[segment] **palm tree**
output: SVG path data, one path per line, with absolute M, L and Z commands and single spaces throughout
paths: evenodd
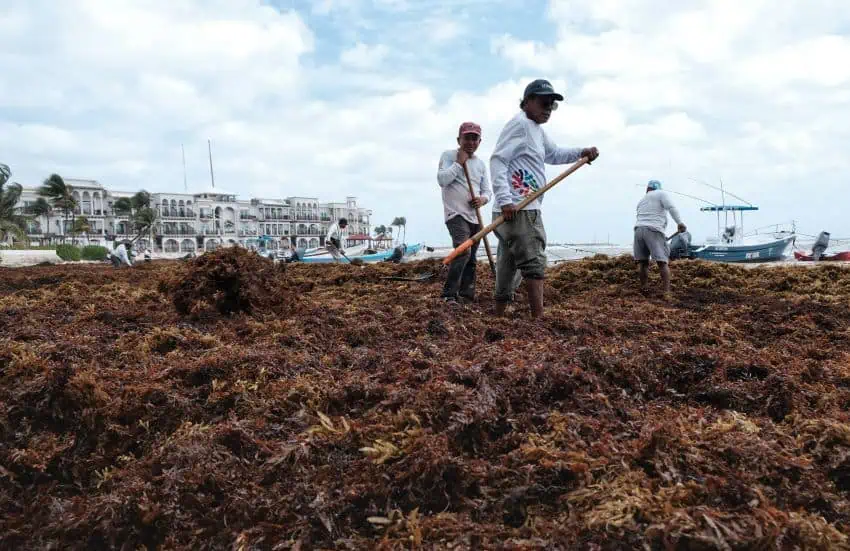
M 404 217 L 395 217 L 392 222 L 391 225 L 397 227 L 402 228 L 406 226 L 406 218 Z M 405 232 L 406 234 L 406 230 L 405 228 Z
M 35 202 L 35 203 L 29 206 L 27 214 L 31 215 L 41 231 L 43 241 L 50 232 L 50 215 L 52 211 L 52 207 L 51 206 L 44 197 L 38 197 Z M 45 227 L 41 227 L 40 221 L 37 219 L 45 215 L 47 222 Z
M 7 184 L 8 180 L 11 175 L 11 170 L 6 164 L 0 164 L 0 240 L 5 241 L 9 241 L 16 239 L 23 241 L 27 241 L 26 228 L 27 218 L 21 215 L 17 206 L 22 192 L 22 187 L 16 183 Z
M 122 197 L 117 199 L 113 204 L 113 209 L 116 215 L 129 217 L 130 226 L 136 235 L 130 242 L 134 242 L 141 238 L 145 233 L 149 233 L 152 247 L 154 238 L 156 225 L 159 220 L 159 214 L 156 209 L 151 207 L 151 196 L 149 192 L 142 190 L 129 197 Z
M 51 201 L 53 206 L 63 212 L 64 216 L 64 222 L 66 227 L 69 216 L 72 218 L 72 227 L 77 202 L 73 195 L 73 188 L 69 185 L 57 174 L 53 174 L 43 181 L 43 185 L 38 188 L 38 195 Z M 63 227 L 63 242 L 65 232 Z
M 398 225 L 401 226 L 402 230 L 403 230 L 402 243 L 406 243 L 406 217 L 402 216 L 397 219 L 398 221 Z
M 386 232 L 386 226 L 382 225 L 374 226 L 373 230 L 377 238 L 383 238 Z M 375 247 L 380 247 L 381 243 L 380 241 L 376 243 Z
M 130 198 L 122 197 L 116 200 L 113 204 L 113 208 L 114 212 L 118 215 L 130 215 L 133 209 L 133 205 Z
M 75 219 L 72 225 L 71 232 L 75 237 L 75 239 L 78 234 L 82 233 L 86 235 L 86 244 L 90 243 L 89 242 L 88 235 L 91 231 L 91 224 L 85 216 L 81 216 Z
M 154 236 L 156 231 L 156 225 L 159 220 L 159 214 L 155 209 L 148 207 L 142 207 L 135 212 L 132 218 L 133 227 L 137 235 L 131 241 L 131 243 L 136 241 L 142 237 L 145 233 L 150 233 L 151 247 L 153 247 Z
M 151 197 L 150 193 L 144 190 L 141 190 L 133 195 L 129 200 L 131 205 L 133 209 L 137 211 L 143 208 L 150 208 Z

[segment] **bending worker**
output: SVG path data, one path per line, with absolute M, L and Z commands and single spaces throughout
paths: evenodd
M 817 237 L 812 249 L 812 255 L 814 261 L 819 261 L 824 253 L 828 247 L 830 238 L 830 232 L 822 231 Z
M 687 229 L 668 194 L 661 189 L 661 183 L 657 180 L 650 180 L 647 185 L 646 193 L 636 207 L 637 215 L 634 231 L 634 238 L 633 251 L 635 260 L 639 263 L 640 284 L 642 292 L 646 292 L 648 288 L 648 273 L 650 257 L 658 264 L 663 284 L 665 296 L 670 292 L 669 248 L 665 234 L 668 211 L 677 224 L 679 232 L 685 232 Z
M 344 232 L 348 224 L 347 219 L 341 218 L 330 227 L 325 240 L 325 245 L 328 251 L 336 261 L 341 261 L 341 253 L 344 254 L 343 246 Z
M 127 247 L 124 242 L 123 242 L 116 246 L 110 254 L 110 258 L 114 267 L 120 267 L 123 263 L 129 266 L 133 266 L 132 265 L 128 252 Z

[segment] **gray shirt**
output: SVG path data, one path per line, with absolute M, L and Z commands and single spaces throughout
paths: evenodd
M 637 214 L 635 227 L 648 227 L 661 232 L 665 231 L 667 223 L 667 213 L 668 211 L 677 224 L 682 223 L 679 213 L 666 192 L 662 190 L 653 190 L 646 193 L 639 202 L 636 209 Z
M 457 149 L 445 151 L 440 159 L 437 178 L 442 194 L 445 221 L 459 215 L 472 224 L 478 224 L 475 209 L 469 203 L 471 199 L 463 167 L 456 162 Z M 467 167 L 475 195 L 484 197 L 487 203 L 492 197 L 492 193 L 485 163 L 478 157 L 470 157 L 467 162 Z

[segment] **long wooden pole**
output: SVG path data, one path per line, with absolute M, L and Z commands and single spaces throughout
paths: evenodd
M 516 210 L 519 211 L 555 186 L 582 166 L 588 163 L 588 157 L 582 157 L 562 173 L 544 186 L 524 199 L 516 206 Z M 500 215 L 488 225 L 457 247 L 447 256 L 443 260 L 443 265 L 448 265 L 458 256 L 467 250 L 478 240 L 482 238 L 504 222 L 504 216 Z
M 485 235 L 483 239 L 487 256 L 493 274 L 495 277 L 496 269 L 489 243 Z M 462 166 L 466 177 L 471 199 L 475 199 L 476 195 L 470 178 L 466 162 L 464 162 Z M 478 223 L 483 229 L 484 225 L 483 220 L 479 207 L 475 207 Z M 475 258 L 471 260 L 475 263 Z

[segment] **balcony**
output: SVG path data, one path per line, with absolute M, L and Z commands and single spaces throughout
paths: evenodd
M 166 209 L 160 209 L 160 213 L 161 217 L 166 218 L 194 219 L 195 215 L 194 211 L 190 210 Z

